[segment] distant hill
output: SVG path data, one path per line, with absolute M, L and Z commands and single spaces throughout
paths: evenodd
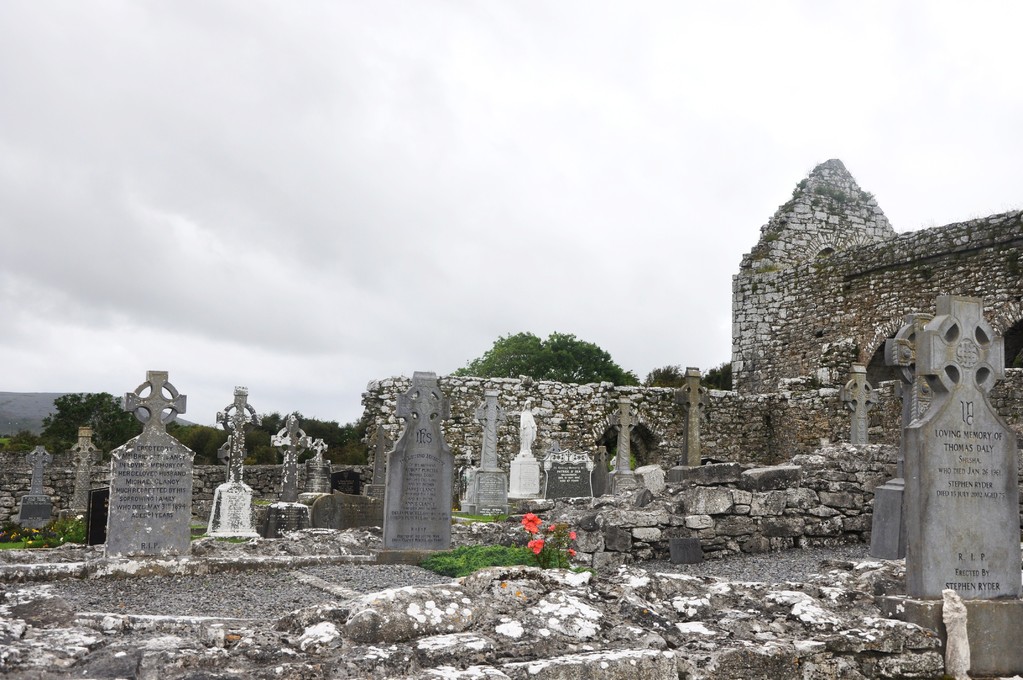
M 54 400 L 68 393 L 36 393 L 0 392 L 0 435 L 11 435 L 23 430 L 28 430 L 34 434 L 40 434 L 42 430 L 42 422 L 45 417 L 55 412 Z

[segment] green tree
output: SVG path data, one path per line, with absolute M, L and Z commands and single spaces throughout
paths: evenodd
M 44 419 L 41 438 L 51 452 L 65 452 L 77 443 L 78 427 L 90 425 L 93 429 L 93 443 L 105 453 L 121 445 L 142 432 L 142 425 L 132 414 L 123 410 L 120 400 L 105 392 L 101 393 L 81 393 L 64 395 L 54 400 L 56 411 Z
M 685 373 L 680 365 L 670 365 L 659 368 L 656 368 L 647 375 L 643 383 L 646 387 L 658 387 L 679 388 L 685 385 Z
M 219 448 L 227 441 L 227 432 L 218 428 L 201 425 L 182 425 L 176 422 L 171 422 L 167 428 L 168 432 L 184 445 L 196 453 L 194 463 L 198 465 L 203 464 L 214 465 L 222 463 L 218 457 Z
M 544 341 L 529 332 L 500 337 L 485 354 L 452 373 L 459 376 L 514 378 L 524 374 L 535 379 L 582 384 L 607 381 L 617 385 L 639 385 L 636 374 L 626 371 L 613 361 L 609 353 L 592 343 L 580 340 L 571 334 L 553 333 Z
M 301 429 L 312 439 L 323 439 L 328 448 L 324 455 L 335 464 L 364 464 L 368 459 L 368 448 L 361 442 L 366 432 L 366 427 L 362 422 L 339 425 L 337 421 L 325 421 L 314 418 L 307 418 L 297 411 L 293 414 L 298 418 Z M 247 461 L 267 464 L 278 463 L 280 457 L 278 449 L 270 445 L 271 437 L 286 427 L 287 416 L 275 412 L 268 414 L 262 414 L 260 425 L 253 427 L 247 435 L 247 447 L 250 452 Z M 300 462 L 313 457 L 316 453 L 310 449 L 303 453 L 299 458 Z
M 730 362 L 726 361 L 718 366 L 707 371 L 702 381 L 705 386 L 713 389 L 728 390 L 732 390 L 732 367 Z
M 6 443 L 2 448 L 7 451 L 18 452 L 25 452 L 33 450 L 35 446 L 39 445 L 41 441 L 39 437 L 35 435 L 29 430 L 23 429 L 7 439 Z

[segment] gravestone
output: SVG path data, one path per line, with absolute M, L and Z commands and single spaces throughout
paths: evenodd
M 362 490 L 361 472 L 353 470 L 342 470 L 331 474 L 331 488 L 334 493 L 339 493 L 355 495 L 359 495 Z
M 477 420 L 484 428 L 480 468 L 476 474 L 476 514 L 487 515 L 508 514 L 508 480 L 503 470 L 499 469 L 497 455 L 497 427 L 506 417 L 503 409 L 498 403 L 499 390 L 486 390 L 485 401 L 477 407 L 475 414 Z
M 563 498 L 592 497 L 593 493 L 591 482 L 591 474 L 594 468 L 594 464 L 590 456 L 584 453 L 575 453 L 561 450 L 560 445 L 554 441 L 544 458 L 545 481 L 544 492 L 544 499 Z
M 849 381 L 840 390 L 840 398 L 851 412 L 850 439 L 851 444 L 858 447 L 868 446 L 868 413 L 878 401 L 878 394 L 866 380 L 866 367 L 858 364 L 852 364 Z
M 211 537 L 255 537 L 259 535 L 254 527 L 252 517 L 252 490 L 243 480 L 245 449 L 245 427 L 259 423 L 259 417 L 252 406 L 247 402 L 248 390 L 244 387 L 235 387 L 233 403 L 217 414 L 217 420 L 228 433 L 228 438 L 218 453 L 219 458 L 227 463 L 227 480 L 216 488 L 207 533 Z
M 52 500 L 43 490 L 43 481 L 45 466 L 52 461 L 52 455 L 42 446 L 37 446 L 26 454 L 26 459 L 32 470 L 30 492 L 20 497 L 20 506 L 17 523 L 24 528 L 41 529 L 50 522 L 52 513 Z
M 459 509 L 462 513 L 473 514 L 477 514 L 478 484 L 477 475 L 479 468 L 476 466 L 468 466 L 463 469 L 465 492 L 460 501 Z
M 618 425 L 617 451 L 615 459 L 615 468 L 610 477 L 611 494 L 620 495 L 627 491 L 638 487 L 638 482 L 631 468 L 631 433 L 637 422 L 637 413 L 630 400 L 626 396 L 618 399 L 619 410 L 612 416 L 612 422 Z
M 536 436 L 537 429 L 534 416 L 531 411 L 532 400 L 527 398 L 520 416 L 520 446 L 518 454 L 510 462 L 509 478 L 510 476 L 509 496 L 516 499 L 537 497 L 540 493 L 540 464 L 533 454 L 531 449 Z
M 305 462 L 306 475 L 305 479 L 304 492 L 308 494 L 328 494 L 332 493 L 331 482 L 331 462 L 323 457 L 328 445 L 322 439 L 314 439 L 309 446 L 315 451 L 315 456 Z
M 929 314 L 916 313 L 904 316 L 905 324 L 893 338 L 886 340 L 884 353 L 886 365 L 894 367 L 901 382 L 896 384 L 896 391 L 902 400 L 901 435 L 895 477 L 875 488 L 874 493 L 871 539 L 869 551 L 870 556 L 882 559 L 901 559 L 905 557 L 906 534 L 903 520 L 905 440 L 905 429 L 925 412 L 930 402 L 931 394 L 925 378 L 916 374 L 916 339 L 933 316 Z
M 107 557 L 184 555 L 190 552 L 190 526 L 192 502 L 192 468 L 194 453 L 165 431 L 167 425 L 186 410 L 186 400 L 168 380 L 168 371 L 148 371 L 146 381 L 123 398 L 123 409 L 133 413 L 143 424 L 143 433 L 111 452 L 111 477 L 106 538 L 106 553 Z
M 271 444 L 282 452 L 282 471 L 281 480 L 282 488 L 278 502 L 271 504 L 267 510 L 263 537 L 268 538 L 280 538 L 284 532 L 310 527 L 309 506 L 298 502 L 297 458 L 312 444 L 312 440 L 300 427 L 298 418 L 292 414 L 287 417 L 285 427 L 271 438 Z
M 594 467 L 591 476 L 591 483 L 592 491 L 594 496 L 601 496 L 610 492 L 610 486 L 608 452 L 606 448 L 599 447 L 594 457 Z
M 382 427 L 378 425 L 377 430 L 373 465 L 372 482 L 365 487 L 365 494 L 371 497 L 383 499 L 384 495 L 386 472 L 386 460 L 387 452 L 391 444 L 388 439 Z
M 88 490 L 88 501 L 85 520 L 86 526 L 86 545 L 98 545 L 106 542 L 106 532 L 109 508 L 110 487 L 102 487 Z
M 93 429 L 87 426 L 78 427 L 78 443 L 70 448 L 75 461 L 75 480 L 72 500 L 69 508 L 72 514 L 85 514 L 88 507 L 88 499 L 91 482 L 91 469 L 93 464 L 99 460 L 100 452 L 92 441 Z
M 685 432 L 683 444 L 683 454 L 686 462 L 684 464 L 690 466 L 699 466 L 701 462 L 700 424 L 703 413 L 709 403 L 707 389 L 700 385 L 701 374 L 698 368 L 688 366 L 685 373 L 685 384 L 679 391 L 677 398 L 685 413 Z
M 1019 598 L 1021 587 L 1020 523 L 1017 478 L 1018 464 L 1017 437 L 989 403 L 988 394 L 996 381 L 1004 375 L 1003 343 L 984 319 L 981 299 L 941 295 L 937 300 L 936 314 L 917 337 L 916 373 L 925 377 L 933 393 L 931 407 L 906 428 L 906 459 L 905 520 L 907 535 L 906 566 L 907 594 L 913 598 L 941 598 L 944 589 L 954 590 L 964 599 Z
M 449 403 L 440 390 L 435 373 L 415 372 L 410 390 L 399 397 L 396 415 L 405 421 L 401 436 L 388 457 L 384 508 L 383 545 L 385 549 L 430 550 L 448 550 L 451 542 L 451 504 L 453 480 L 453 455 L 443 439 L 440 425 L 449 415 Z
M 381 527 L 383 520 L 383 499 L 360 495 L 336 493 L 317 498 L 312 504 L 311 515 L 311 525 L 316 528 L 326 528 L 340 530 L 370 527 Z

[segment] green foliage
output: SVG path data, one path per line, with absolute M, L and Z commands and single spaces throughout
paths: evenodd
M 463 546 L 436 554 L 421 562 L 420 566 L 441 575 L 453 577 L 463 577 L 483 568 L 494 566 L 529 565 L 534 563 L 531 553 L 521 546 L 511 546 L 491 545 L 489 546 Z
M 846 202 L 849 197 L 841 190 L 825 185 L 819 185 L 814 188 L 814 193 L 819 195 L 828 197 L 840 204 Z
M 5 442 L 1 448 L 6 451 L 19 452 L 26 452 L 32 450 L 41 443 L 41 438 L 26 430 L 21 430 L 11 437 L 5 438 Z
M 570 568 L 570 558 L 577 553 L 570 545 L 576 539 L 576 535 L 566 523 L 551 523 L 544 527 L 541 519 L 533 513 L 528 513 L 523 516 L 521 523 L 524 529 L 532 538 L 527 544 L 527 548 L 538 566 L 545 569 L 550 568 Z
M 670 365 L 655 369 L 648 374 L 642 384 L 647 387 L 657 387 L 678 388 L 684 386 L 685 382 L 685 372 L 680 365 Z
M 534 379 L 583 384 L 599 382 L 610 382 L 616 385 L 639 385 L 639 380 L 635 374 L 618 366 L 607 352 L 594 344 L 580 340 L 570 334 L 552 333 L 545 341 L 530 333 L 519 333 L 515 335 L 501 336 L 484 355 L 470 362 L 463 368 L 454 371 L 451 375 L 481 377 L 514 378 L 524 374 Z
M 182 425 L 176 422 L 171 422 L 167 428 L 168 432 L 184 445 L 196 453 L 194 464 L 216 465 L 222 463 L 218 458 L 218 450 L 227 441 L 227 432 L 218 428 L 200 425 Z
M 313 418 L 307 418 L 298 412 L 294 412 L 301 428 L 311 439 L 322 439 L 328 447 L 324 455 L 335 464 L 344 465 L 356 465 L 365 464 L 368 460 L 368 448 L 361 442 L 366 433 L 366 423 L 356 422 L 341 425 L 336 421 L 325 421 Z M 247 432 L 246 442 L 249 455 L 246 459 L 246 464 L 276 464 L 280 457 L 279 450 L 271 445 L 271 437 L 286 427 L 288 414 L 283 415 L 277 412 L 261 415 L 261 423 Z M 300 462 L 313 457 L 316 452 L 308 450 L 299 458 Z
M 69 518 L 56 519 L 41 529 L 34 529 L 24 528 L 12 522 L 6 523 L 0 530 L 0 548 L 7 549 L 34 548 L 51 548 L 67 543 L 84 543 L 86 539 L 86 530 L 84 522 L 81 518 Z
M 702 380 L 703 385 L 709 388 L 723 390 L 732 390 L 732 367 L 731 362 L 727 361 L 718 366 L 707 371 Z
M 56 411 L 43 420 L 42 440 L 51 452 L 65 452 L 77 443 L 78 427 L 90 425 L 93 429 L 93 441 L 100 450 L 108 452 L 141 433 L 142 425 L 132 414 L 123 410 L 120 400 L 107 393 L 80 393 L 63 395 L 54 400 Z

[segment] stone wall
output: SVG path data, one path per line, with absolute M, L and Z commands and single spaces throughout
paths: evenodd
M 556 440 L 563 449 L 592 453 L 607 443 L 616 444 L 611 418 L 620 395 L 628 396 L 637 406 L 642 425 L 633 431 L 632 449 L 638 464 L 655 463 L 667 468 L 677 464 L 682 459 L 684 411 L 675 401 L 674 390 L 665 388 L 615 387 L 609 383 L 577 385 L 527 379 L 484 379 L 447 376 L 439 379 L 441 390 L 451 401 L 451 418 L 443 424 L 444 438 L 456 456 L 470 452 L 478 464 L 483 429 L 475 418 L 475 408 L 483 402 L 485 389 L 499 390 L 499 403 L 509 415 L 498 429 L 498 455 L 506 470 L 509 458 L 518 452 L 518 413 L 528 397 L 533 399 L 538 433 L 533 453 L 538 457 Z M 769 465 L 815 451 L 823 442 L 849 441 L 850 415 L 839 399 L 838 387 L 818 387 L 812 379 L 784 381 L 782 391 L 764 395 L 711 390 L 701 429 L 701 443 L 704 459 Z M 364 415 L 370 424 L 366 443 L 375 441 L 377 427 L 383 427 L 392 442 L 400 435 L 400 421 L 394 416 L 398 397 L 412 386 L 409 378 L 400 377 L 371 383 L 363 395 Z M 902 408 L 894 393 L 894 382 L 878 386 L 879 402 L 870 414 L 870 442 L 898 444 Z M 995 406 L 1017 432 L 1023 435 L 1023 369 L 1007 369 L 1005 379 L 996 384 L 991 396 Z

